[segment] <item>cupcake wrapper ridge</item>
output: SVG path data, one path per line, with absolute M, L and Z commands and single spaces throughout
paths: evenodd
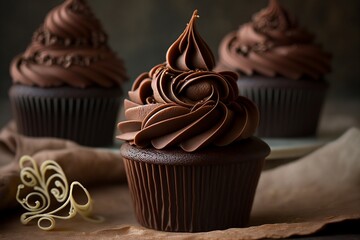
M 237 164 L 213 165 L 167 165 L 155 164 L 131 160 L 124 158 L 125 166 L 130 190 L 134 205 L 136 217 L 140 224 L 146 227 L 158 230 L 177 232 L 196 232 L 218 230 L 234 227 L 245 227 L 248 223 L 255 192 L 263 164 L 263 158 L 256 161 L 243 161 Z
M 32 92 L 32 87 L 22 86 L 13 86 L 10 91 L 10 97 L 14 116 L 19 133 L 32 137 L 53 137 L 71 140 L 83 145 L 96 147 L 99 146 L 109 146 L 113 144 L 113 140 L 117 115 L 119 110 L 121 98 L 121 89 L 108 90 L 103 93 L 94 89 L 89 91 L 82 89 L 77 90 L 69 89 L 70 93 L 63 89 L 59 91 L 55 89 L 37 89 Z M 71 94 L 73 91 L 77 92 L 81 91 L 81 93 Z
M 260 81 L 256 84 L 252 83 L 253 79 L 247 80 L 238 80 L 239 94 L 252 100 L 259 107 L 260 117 L 260 122 L 255 135 L 261 137 L 303 137 L 316 135 L 319 120 L 326 95 L 327 85 L 319 83 L 308 83 L 304 85 L 301 83 L 292 83 L 283 85 L 269 84 L 265 81 Z

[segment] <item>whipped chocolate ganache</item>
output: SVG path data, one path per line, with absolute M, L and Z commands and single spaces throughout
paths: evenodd
M 281 6 L 277 0 L 270 0 L 268 7 L 253 16 L 252 21 L 243 25 L 236 31 L 230 33 L 222 40 L 219 50 L 219 66 L 217 69 L 227 68 L 236 71 L 241 75 L 260 75 L 270 77 L 280 76 L 295 80 L 301 79 L 302 77 L 318 80 L 327 73 L 330 72 L 330 68 L 331 55 L 323 51 L 321 47 L 314 43 L 314 35 L 299 26 L 296 20 Z
M 84 88 L 91 86 L 107 87 L 120 86 L 127 77 L 123 62 L 116 55 L 109 47 L 107 43 L 108 38 L 99 21 L 95 16 L 85 0 L 66 0 L 65 2 L 48 13 L 43 24 L 34 34 L 31 43 L 23 54 L 16 57 L 11 64 L 10 70 L 14 83 L 32 86 L 47 87 L 55 87 L 64 85 L 73 87 Z
M 258 109 L 251 101 L 244 97 L 238 96 L 238 89 L 236 82 L 238 75 L 232 71 L 218 72 L 213 71 L 215 63 L 214 57 L 209 47 L 201 37 L 196 28 L 196 22 L 199 17 L 195 10 L 190 21 L 182 34 L 169 48 L 166 55 L 166 62 L 153 67 L 150 71 L 142 74 L 136 79 L 129 94 L 129 99 L 125 100 L 124 104 L 126 121 L 120 122 L 118 126 L 121 133 L 118 138 L 138 147 L 152 146 L 157 149 L 162 149 L 179 145 L 185 152 L 192 152 L 209 145 L 225 146 L 237 141 L 248 138 L 253 135 L 259 121 Z

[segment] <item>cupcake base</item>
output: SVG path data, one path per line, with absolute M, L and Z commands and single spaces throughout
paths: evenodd
M 128 181 L 137 219 L 140 224 L 148 228 L 165 231 L 180 232 L 198 232 L 225 229 L 235 227 L 243 227 L 247 226 L 258 181 L 263 165 L 265 156 L 269 154 L 269 147 L 263 142 L 255 137 L 229 146 L 208 148 L 192 153 L 185 152 L 180 149 L 161 150 L 151 149 L 140 149 L 125 143 L 121 146 L 121 152 L 125 164 Z
M 104 146 L 109 146 L 113 144 L 114 132 L 121 99 L 122 92 L 121 88 L 113 88 L 109 89 L 97 88 L 78 89 L 69 87 L 43 88 L 20 85 L 13 85 L 9 92 L 12 109 L 19 133 L 26 136 L 37 137 L 54 137 L 72 140 L 82 145 L 97 147 Z
M 286 137 L 304 137 L 316 135 L 319 119 L 325 98 L 328 85 L 325 81 L 299 80 L 291 80 L 283 78 L 271 78 L 255 76 L 253 77 L 242 77 L 237 81 L 240 95 L 247 97 L 256 103 L 259 108 L 260 114 L 260 123 L 255 135 L 261 137 L 283 138 Z

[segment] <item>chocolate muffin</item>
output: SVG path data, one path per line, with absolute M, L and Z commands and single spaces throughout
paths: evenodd
M 324 77 L 330 70 L 331 55 L 323 51 L 321 47 L 314 43 L 314 36 L 299 26 L 294 18 L 281 6 L 277 0 L 270 0 L 268 7 L 255 14 L 251 22 L 241 25 L 239 29 L 226 35 L 220 44 L 219 51 L 219 59 L 215 69 L 219 71 L 229 70 L 237 72 L 240 76 L 237 82 L 241 95 L 248 97 L 258 105 L 260 113 L 260 123 L 256 135 L 263 137 L 301 137 L 315 135 L 328 84 Z
M 253 102 L 244 97 L 239 96 L 236 82 L 237 74 L 233 72 L 212 72 L 215 62 L 211 50 L 196 30 L 195 22 L 198 17 L 196 10 L 185 30 L 168 50 L 165 62 L 140 75 L 135 81 L 124 104 L 126 120 L 118 124 L 121 133 L 117 138 L 124 141 L 120 150 L 125 164 L 128 181 L 137 219 L 142 226 L 164 231 L 196 232 L 247 226 L 256 188 L 265 157 L 269 154 L 269 147 L 261 140 L 252 136 L 258 124 L 259 116 L 257 107 Z
M 19 133 L 27 136 L 38 137 L 52 137 L 68 139 L 89 146 L 103 146 L 112 145 L 117 116 L 120 106 L 122 91 L 121 85 L 127 78 L 123 63 L 109 47 L 107 43 L 108 38 L 99 21 L 94 15 L 88 4 L 83 0 L 67 0 L 49 12 L 40 28 L 34 33 L 32 41 L 25 52 L 15 57 L 11 64 L 10 71 L 13 81 L 9 94 L 14 116 Z

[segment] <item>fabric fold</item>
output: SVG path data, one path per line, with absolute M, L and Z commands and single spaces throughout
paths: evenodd
M 17 186 L 20 182 L 19 175 L 20 171 L 18 161 L 24 155 L 28 155 L 35 159 L 38 165 L 47 160 L 54 160 L 62 167 L 69 181 L 78 181 L 87 186 L 124 182 L 126 178 L 123 164 L 120 155 L 115 151 L 111 151 L 104 149 L 91 148 L 81 146 L 73 142 L 65 140 L 52 138 L 34 138 L 22 136 L 17 133 L 15 124 L 11 121 L 0 133 L 0 213 L 3 209 L 12 207 L 17 204 L 15 198 Z

